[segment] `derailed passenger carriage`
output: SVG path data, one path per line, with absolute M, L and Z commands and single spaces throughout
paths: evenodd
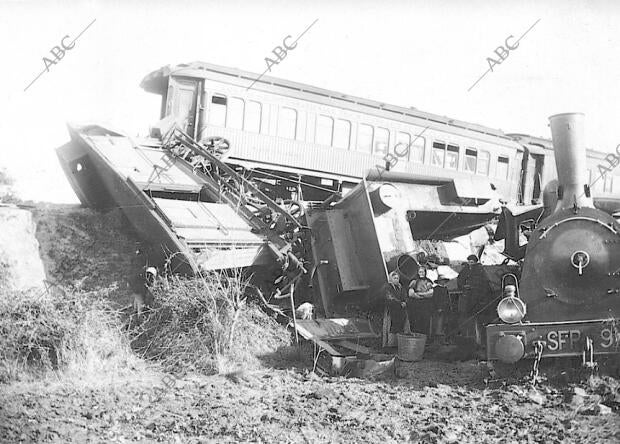
M 346 193 L 360 181 L 366 171 L 391 160 L 393 171 L 418 175 L 430 175 L 445 179 L 479 177 L 488 179 L 505 202 L 526 204 L 539 203 L 544 185 L 555 177 L 553 154 L 548 140 L 521 134 L 506 134 L 500 130 L 422 111 L 388 104 L 300 83 L 202 62 L 193 62 L 174 66 L 166 66 L 147 75 L 140 85 L 147 91 L 161 96 L 160 117 L 173 116 L 180 128 L 198 142 L 208 141 L 211 137 L 224 138 L 229 142 L 226 160 L 231 166 L 251 172 L 254 182 L 272 197 L 322 201 L 336 192 Z M 606 153 L 587 150 L 588 167 L 592 177 L 595 206 L 605 205 L 606 211 L 620 211 L 620 178 L 614 170 L 597 184 L 594 175 Z
M 160 118 L 172 115 L 183 130 L 199 142 L 212 137 L 222 137 L 230 142 L 230 149 L 226 154 L 227 163 L 249 170 L 257 184 L 272 195 L 287 199 L 292 197 L 309 201 L 322 201 L 335 192 L 347 193 L 361 180 L 365 172 L 385 163 L 387 159 L 399 159 L 392 167 L 392 171 L 420 175 L 430 175 L 445 179 L 483 177 L 492 182 L 505 201 L 516 200 L 524 148 L 499 130 L 422 111 L 388 104 L 300 83 L 202 62 L 163 67 L 146 76 L 140 85 L 147 91 L 162 96 Z
M 547 192 L 545 207 L 553 209 L 537 226 L 530 236 L 525 254 L 521 280 L 518 286 L 505 285 L 506 297 L 499 304 L 497 310 L 503 324 L 495 324 L 487 326 L 487 351 L 489 359 L 512 364 L 526 357 L 567 356 L 583 355 L 584 363 L 594 364 L 594 355 L 620 352 L 620 223 L 609 214 L 594 207 L 586 169 L 586 155 L 583 136 L 584 116 L 580 114 L 559 114 L 550 118 L 558 177 L 555 193 Z M 513 230 L 519 230 L 518 225 L 512 224 Z

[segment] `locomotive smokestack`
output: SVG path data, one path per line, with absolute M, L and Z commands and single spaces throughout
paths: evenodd
M 593 202 L 591 197 L 587 175 L 586 160 L 586 152 L 584 140 L 584 113 L 563 113 L 549 117 L 558 176 L 558 200 L 555 211 L 576 205 L 580 207 L 593 207 Z

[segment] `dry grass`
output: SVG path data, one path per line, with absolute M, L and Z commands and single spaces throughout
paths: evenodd
M 290 344 L 290 333 L 256 306 L 246 301 L 245 295 L 246 283 L 240 278 L 215 273 L 195 278 L 172 277 L 168 279 L 158 279 L 153 288 L 155 305 L 139 328 L 134 330 L 133 347 L 144 357 L 162 364 L 168 371 L 193 371 L 209 374 L 219 373 L 259 367 L 259 356 L 275 352 L 279 348 Z
M 132 367 L 136 360 L 121 329 L 118 313 L 112 311 L 104 299 L 105 291 L 85 293 L 71 293 L 61 289 L 48 292 L 19 292 L 4 290 L 0 292 L 0 382 L 26 380 L 54 374 L 78 375 L 99 374 L 108 371 L 116 373 L 120 370 Z
M 122 307 L 130 304 L 129 295 L 131 291 L 129 284 L 130 279 L 138 274 L 141 268 L 145 265 L 144 258 L 135 254 L 139 244 L 134 239 L 120 210 L 114 210 L 104 213 L 78 207 L 42 204 L 32 212 L 37 225 L 37 238 L 40 244 L 40 254 L 43 261 L 48 279 L 78 291 L 97 291 L 101 289 L 110 289 L 107 294 L 116 307 Z

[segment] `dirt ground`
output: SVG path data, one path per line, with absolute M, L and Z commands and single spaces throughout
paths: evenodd
M 141 257 L 136 254 L 140 246 L 128 227 L 128 223 L 119 210 L 113 210 L 103 214 L 77 205 L 63 205 L 39 203 L 33 205 L 33 218 L 37 225 L 36 236 L 40 246 L 39 250 L 45 269 L 49 286 L 60 284 L 67 287 L 87 291 L 107 289 L 109 300 L 117 307 L 122 307 L 132 303 L 129 279 L 138 273 L 145 264 L 140 262 Z
M 620 418 L 617 397 L 614 412 L 598 403 L 603 399 L 588 389 L 572 388 L 561 391 L 546 384 L 534 392 L 526 385 L 484 384 L 484 366 L 476 362 L 449 363 L 433 361 L 423 361 L 418 363 L 401 363 L 396 373 L 380 381 L 318 376 L 306 370 L 295 368 L 282 369 L 268 368 L 259 371 L 212 376 L 187 375 L 179 377 L 144 371 L 128 377 L 105 381 L 71 381 L 15 385 L 2 388 L 0 403 L 0 434 L 3 442 L 152 442 L 187 443 L 216 442 L 340 442 L 509 443 L 620 442 Z
M 130 442 L 200 443 L 207 442 L 326 442 L 519 443 L 620 442 L 620 384 L 613 378 L 586 379 L 567 375 L 556 367 L 550 370 L 556 377 L 539 384 L 537 390 L 517 379 L 490 379 L 485 364 L 475 360 L 462 362 L 428 359 L 415 363 L 397 363 L 395 370 L 378 380 L 318 376 L 313 372 L 309 347 L 304 347 L 299 353 L 295 348 L 260 357 L 261 367 L 247 372 L 210 376 L 192 374 L 168 375 L 147 364 L 122 373 L 87 374 L 72 376 L 63 373 L 54 378 L 0 385 L 0 443 L 76 442 L 119 443 Z M 120 307 L 128 302 L 126 276 L 136 244 L 122 229 L 122 220 L 113 215 L 102 217 L 74 208 L 42 208 L 36 215 L 39 222 L 38 236 L 48 273 L 55 279 L 83 288 L 112 287 L 110 297 Z M 111 223 L 118 228 L 118 232 L 99 229 Z

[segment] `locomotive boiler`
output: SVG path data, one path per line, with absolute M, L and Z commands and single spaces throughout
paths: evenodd
M 487 352 L 489 360 L 498 360 L 505 363 L 515 363 L 523 358 L 553 356 L 584 356 L 584 360 L 592 364 L 594 355 L 620 352 L 620 223 L 610 215 L 594 208 L 586 171 L 586 153 L 584 141 L 584 115 L 579 113 L 551 115 L 550 122 L 558 177 L 556 193 L 548 193 L 554 201 L 545 203 L 546 207 L 553 206 L 552 212 L 540 221 L 530 236 L 524 259 L 521 280 L 504 288 L 504 297 L 498 305 L 497 311 L 502 323 L 487 325 Z

